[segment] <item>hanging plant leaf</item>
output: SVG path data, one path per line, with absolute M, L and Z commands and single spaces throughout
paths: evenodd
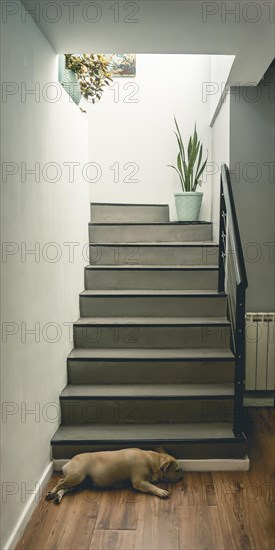
M 93 104 L 95 101 L 94 97 L 97 97 L 98 101 L 101 97 L 103 92 L 103 87 L 113 81 L 109 68 L 109 61 L 101 54 L 90 54 L 85 53 L 81 54 L 65 54 L 65 67 L 74 71 L 80 84 L 80 89 L 83 96 L 86 99 L 92 98 Z

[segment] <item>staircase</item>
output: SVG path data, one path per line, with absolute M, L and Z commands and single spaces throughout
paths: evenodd
M 188 460 L 207 459 L 243 459 L 246 454 L 246 441 L 243 433 L 233 435 L 235 392 L 234 388 L 235 358 L 230 347 L 230 324 L 227 318 L 227 295 L 223 292 L 218 293 L 218 245 L 212 241 L 212 224 L 207 222 L 189 223 L 170 223 L 168 205 L 126 205 L 92 204 L 89 228 L 90 264 L 85 269 L 85 289 L 80 295 L 80 318 L 74 325 L 74 347 L 67 360 L 68 384 L 60 395 L 61 425 L 51 441 L 53 459 L 67 459 L 81 452 L 116 449 L 134 446 L 149 449 L 160 444 L 177 458 Z

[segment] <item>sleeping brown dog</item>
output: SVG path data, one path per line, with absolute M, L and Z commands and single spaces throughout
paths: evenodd
M 125 482 L 131 482 L 133 487 L 141 492 L 150 493 L 159 497 L 164 498 L 169 497 L 169 492 L 157 487 L 152 483 L 159 482 L 176 482 L 183 479 L 183 472 L 175 458 L 168 454 L 162 449 L 155 451 L 148 451 L 134 448 L 120 450 L 96 452 L 79 454 L 72 458 L 62 469 L 64 477 L 60 479 L 56 486 L 47 494 L 46 499 L 53 500 L 59 504 L 64 494 L 83 482 L 86 477 L 90 475 L 93 485 L 101 488 L 112 487 L 122 487 Z

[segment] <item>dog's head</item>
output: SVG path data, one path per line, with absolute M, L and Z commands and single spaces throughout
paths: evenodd
M 175 482 L 179 481 L 183 479 L 183 471 L 179 464 L 175 458 L 168 454 L 162 449 L 156 451 L 160 453 L 159 481 L 168 482 Z

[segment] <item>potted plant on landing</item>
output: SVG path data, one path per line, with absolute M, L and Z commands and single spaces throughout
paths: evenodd
M 176 136 L 179 149 L 177 157 L 177 166 L 170 165 L 178 174 L 182 188 L 182 192 L 174 194 L 177 213 L 179 221 L 197 221 L 199 216 L 203 193 L 196 191 L 198 184 L 200 187 L 202 183 L 200 179 L 205 169 L 208 157 L 202 162 L 203 152 L 203 147 L 197 136 L 196 126 L 195 124 L 194 135 L 190 137 L 186 153 L 176 118 L 174 117 L 176 128 L 174 132 Z
M 109 71 L 109 62 L 102 54 L 66 54 L 60 62 L 60 66 L 59 70 L 60 74 L 59 79 L 66 91 L 72 98 L 74 102 L 78 105 L 82 97 L 87 100 L 91 100 L 94 103 L 101 98 L 104 86 L 109 84 L 112 79 L 111 74 Z

